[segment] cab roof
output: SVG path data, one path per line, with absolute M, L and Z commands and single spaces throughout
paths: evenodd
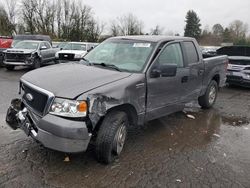
M 182 40 L 190 40 L 188 41 L 193 40 L 195 39 L 188 37 L 172 36 L 156 35 L 137 35 L 133 36 L 123 36 L 113 37 L 109 39 L 120 39 L 127 40 L 125 39 L 130 40 L 138 40 L 152 42 L 160 42 L 165 41 Z

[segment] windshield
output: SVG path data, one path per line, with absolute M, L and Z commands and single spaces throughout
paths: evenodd
M 63 43 L 59 43 L 57 47 L 60 48 L 60 49 L 65 47 L 68 43 L 66 42 L 61 42 Z
M 79 44 L 73 43 L 69 43 L 63 47 L 63 50 L 77 50 L 86 51 L 86 44 Z
M 10 45 L 13 47 L 15 47 L 16 44 L 22 40 L 13 40 L 12 44 Z
M 132 40 L 108 40 L 95 48 L 84 57 L 85 59 L 91 63 L 100 64 L 105 64 L 114 65 L 120 69 L 123 70 L 131 72 L 141 72 L 143 69 L 153 50 L 156 43 L 140 41 Z
M 21 41 L 23 42 L 18 42 L 15 46 L 16 49 L 37 49 L 39 44 L 39 42 L 27 41 Z

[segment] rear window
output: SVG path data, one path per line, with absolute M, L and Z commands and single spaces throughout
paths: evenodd
M 199 59 L 197 51 L 193 42 L 184 42 L 185 49 L 186 49 L 188 64 L 191 64 L 199 62 Z

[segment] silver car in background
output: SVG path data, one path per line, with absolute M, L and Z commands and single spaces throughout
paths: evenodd
M 227 69 L 227 83 L 230 85 L 237 85 L 245 87 L 250 87 L 250 47 L 246 46 L 227 46 L 221 48 L 217 50 L 217 54 L 224 55 L 228 55 L 229 63 Z

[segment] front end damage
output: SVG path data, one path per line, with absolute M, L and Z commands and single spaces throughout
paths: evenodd
M 90 141 L 92 135 L 88 131 L 87 125 L 83 122 L 75 121 L 70 120 L 48 114 L 42 117 L 40 117 L 35 114 L 25 105 L 21 99 L 13 99 L 9 108 L 6 115 L 6 121 L 9 126 L 14 130 L 19 128 L 24 131 L 27 136 L 30 136 L 37 141 L 41 143 L 44 147 L 63 152 L 69 153 L 73 153 L 82 152 L 86 150 Z

